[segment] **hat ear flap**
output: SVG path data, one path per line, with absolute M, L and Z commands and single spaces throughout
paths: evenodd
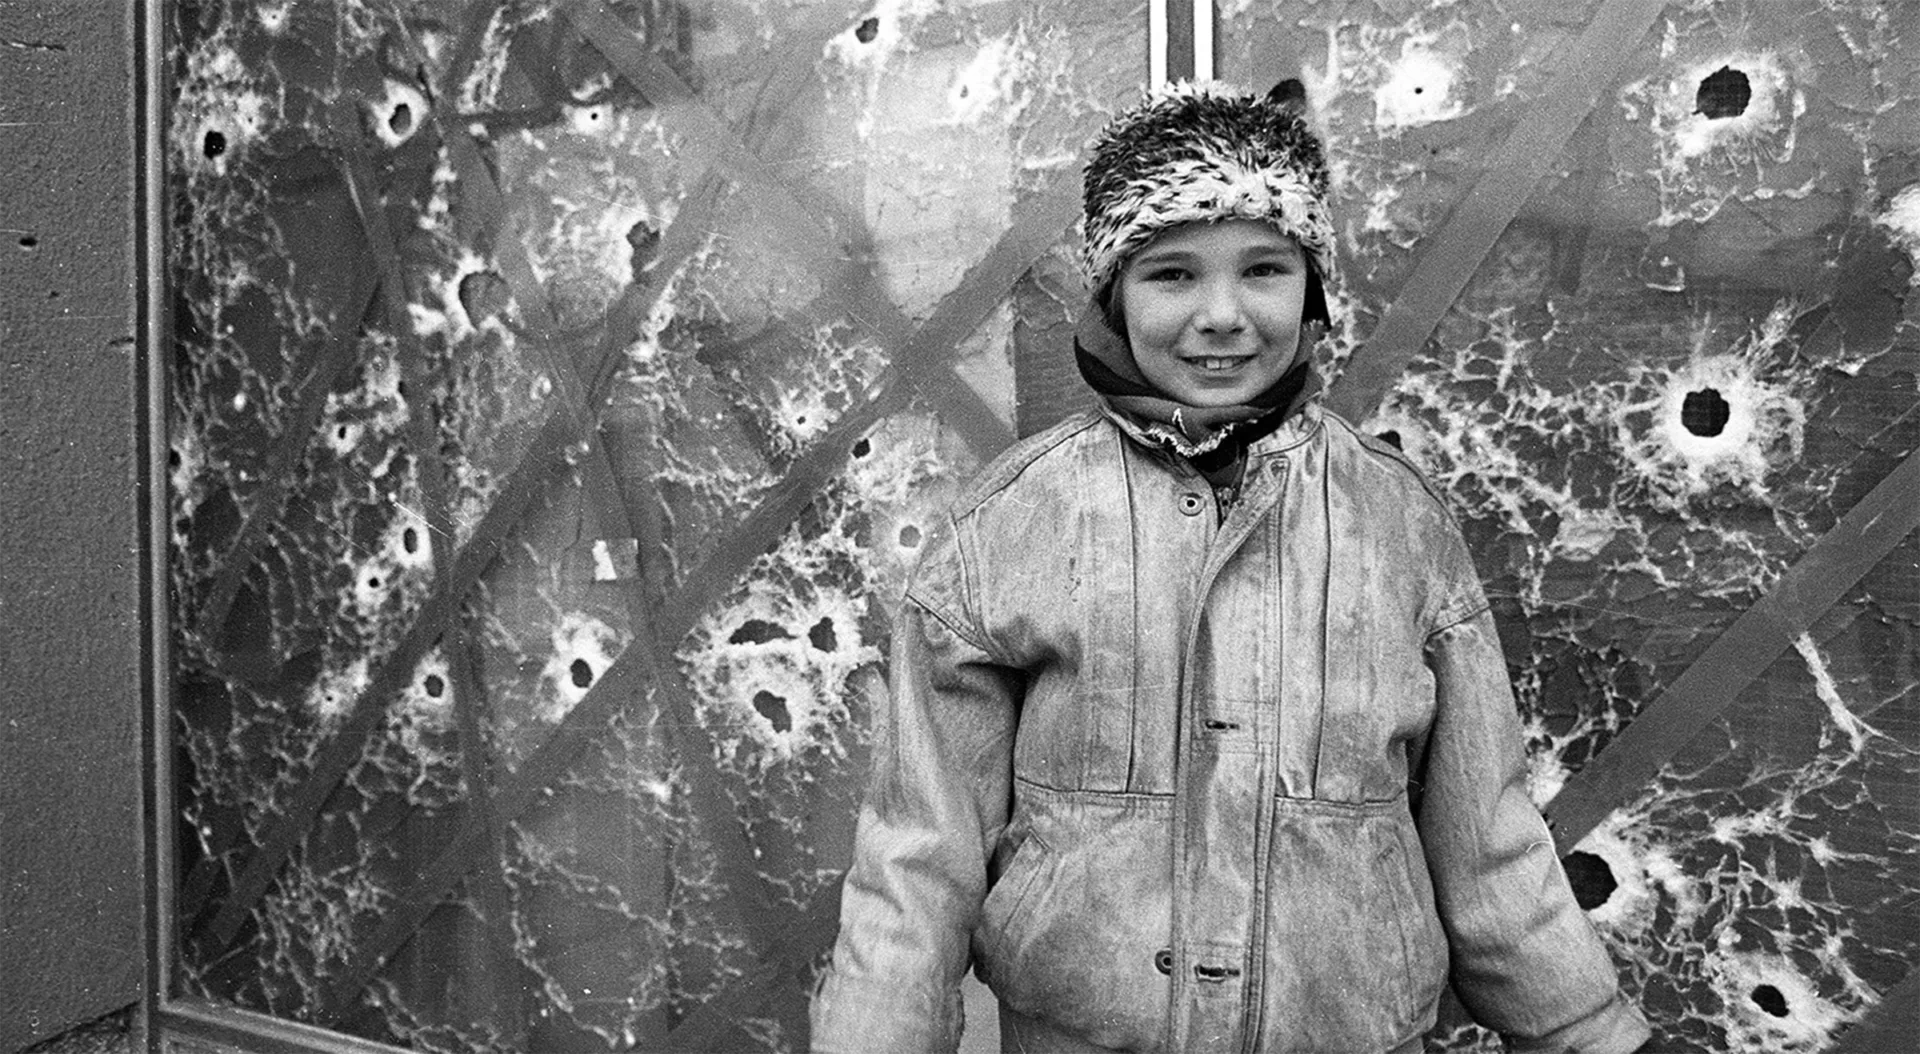
M 1266 101 L 1299 112 L 1304 112 L 1307 107 L 1307 98 L 1303 82 L 1297 78 L 1287 78 L 1277 83 L 1267 94 Z

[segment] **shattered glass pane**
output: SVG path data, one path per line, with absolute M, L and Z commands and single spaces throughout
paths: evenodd
M 1079 146 L 1146 79 L 1143 5 L 1071 0 L 826 2 L 590 0 L 177 0 L 169 156 L 176 333 L 170 414 L 182 986 L 190 992 L 420 1050 L 804 1049 L 806 992 L 828 939 L 884 679 L 886 619 L 938 508 L 999 443 L 1053 421 L 1083 395 L 1062 351 L 1079 304 L 1070 233 Z M 1422 348 L 1363 426 L 1402 448 L 1452 499 L 1492 595 L 1527 725 L 1535 800 L 1548 806 L 1669 687 L 1912 452 L 1920 435 L 1912 288 L 1920 239 L 1916 10 L 1861 0 L 1669 4 L 1596 93 Z M 1920 700 L 1920 544 L 1909 534 L 1751 676 L 1722 715 L 1568 854 L 1568 872 L 1665 1042 L 1718 1051 L 1818 1051 L 1876 1007 L 1920 952 L 1916 702 Z M 1323 363 L 1337 375 L 1411 284 L 1498 147 L 1563 84 L 1562 57 L 1591 28 L 1585 6 L 1532 0 L 1233 0 L 1219 4 L 1219 74 L 1257 88 L 1299 74 L 1332 144 L 1349 312 Z M 1444 1050 L 1495 1050 L 1499 1041 L 1451 1015 L 1438 1032 Z
M 1015 289 L 1038 258 L 1064 259 L 1079 145 L 1141 82 L 1146 27 L 1130 5 L 1036 0 L 1012 3 L 442 2 L 184 0 L 173 5 L 171 176 L 177 341 L 172 374 L 173 597 L 179 756 L 181 985 L 188 992 L 421 1050 L 804 1049 L 806 993 L 832 930 L 875 709 L 884 702 L 885 625 L 935 511 L 1013 433 Z

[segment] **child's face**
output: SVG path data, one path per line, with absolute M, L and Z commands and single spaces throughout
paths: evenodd
M 1139 368 L 1149 381 L 1177 400 L 1193 406 L 1221 406 L 1245 403 L 1277 382 L 1296 360 L 1308 265 L 1298 242 L 1259 220 L 1233 220 L 1216 223 L 1189 223 L 1166 229 L 1129 259 L 1118 280 L 1129 341 Z

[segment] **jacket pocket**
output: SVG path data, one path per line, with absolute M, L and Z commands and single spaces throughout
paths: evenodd
M 1437 931 L 1429 899 L 1420 897 L 1412 885 L 1399 829 L 1413 830 L 1404 802 L 1333 803 L 1304 799 L 1280 799 L 1276 813 L 1275 834 L 1268 859 L 1267 936 L 1261 1028 L 1267 1049 L 1289 1051 L 1388 1050 L 1423 1031 L 1432 1022 L 1434 1002 L 1444 984 L 1444 971 L 1431 966 L 1445 955 L 1422 935 Z
M 1376 873 L 1389 888 L 1399 935 L 1406 983 L 1416 1013 L 1438 998 L 1448 972 L 1448 957 L 1444 932 L 1439 925 L 1430 882 L 1417 843 L 1409 850 L 1402 826 L 1396 825 L 1381 831 Z
M 1045 842 L 1036 835 L 1029 835 L 1016 851 L 1006 871 L 990 889 L 983 903 L 981 919 L 975 935 L 975 957 L 979 962 L 990 965 L 995 962 L 1004 948 L 1019 946 L 1018 931 L 1028 913 L 1024 910 L 1032 904 L 1034 890 L 1039 887 L 1043 876 L 1051 870 L 1054 855 Z
M 1045 843 L 1030 836 L 1009 860 L 1004 876 L 989 892 L 972 942 L 979 976 L 1007 1008 L 1104 1047 L 1125 1050 L 1151 1049 L 1161 1040 L 1169 981 L 1156 965 L 1158 953 L 1168 948 L 1171 910 L 1168 870 L 1171 799 L 1065 794 L 1022 784 L 1027 807 L 1041 812 Z

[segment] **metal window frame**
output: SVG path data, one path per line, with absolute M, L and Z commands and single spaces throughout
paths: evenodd
M 173 834 L 164 819 L 172 814 L 170 739 L 170 653 L 167 629 L 167 586 L 168 503 L 165 481 L 168 302 L 165 286 L 166 225 L 164 152 L 166 101 L 164 0 L 134 0 L 128 31 L 134 54 L 134 211 L 137 336 L 140 346 L 136 369 L 136 496 L 141 567 L 139 605 L 141 644 L 140 700 L 141 710 L 140 862 L 143 880 L 142 927 L 145 957 L 141 1000 L 134 1021 L 135 1049 L 163 1050 L 163 1026 L 156 1020 L 165 1012 L 173 944 L 170 920 Z

